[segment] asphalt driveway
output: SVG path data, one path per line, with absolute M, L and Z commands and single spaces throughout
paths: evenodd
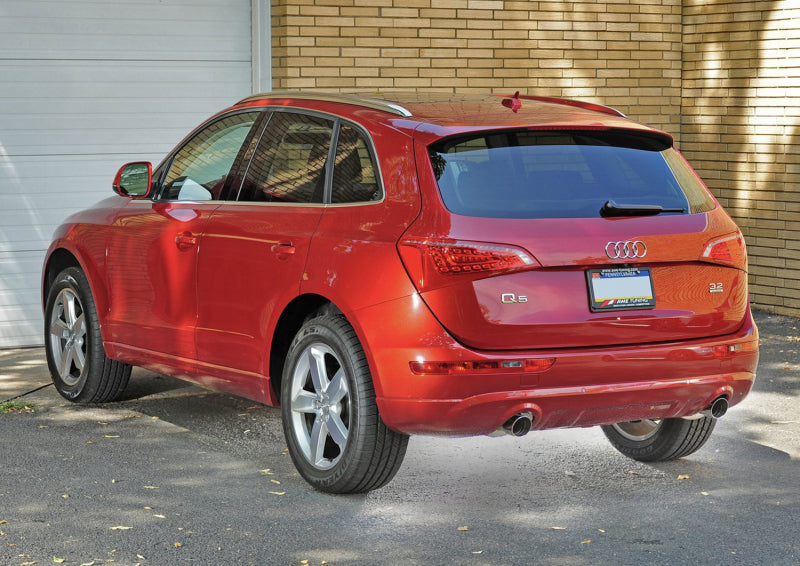
M 23 395 L 14 401 L 34 407 L 0 413 L 0 564 L 39 564 L 332 564 L 746 564 L 795 565 L 800 563 L 800 335 L 798 319 L 756 313 L 763 343 L 757 384 L 748 399 L 721 419 L 709 443 L 695 455 L 677 462 L 649 465 L 626 459 L 611 448 L 598 428 L 534 432 L 521 439 L 412 437 L 404 465 L 391 484 L 365 496 L 331 496 L 315 492 L 297 475 L 285 450 L 278 410 L 145 371 L 136 369 L 123 402 L 79 407 L 61 399 L 50 384 L 41 349 L 0 350 L 0 401 Z

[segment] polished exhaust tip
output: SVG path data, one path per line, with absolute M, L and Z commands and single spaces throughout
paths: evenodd
M 712 403 L 708 411 L 711 416 L 716 419 L 720 418 L 726 414 L 728 409 L 729 403 L 726 397 L 720 396 Z
M 525 435 L 531 430 L 532 424 L 532 419 L 530 413 L 520 413 L 512 417 L 503 425 L 503 429 L 512 436 L 521 437 Z

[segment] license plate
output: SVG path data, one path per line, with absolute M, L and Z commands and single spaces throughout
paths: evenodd
M 590 308 L 592 312 L 619 310 L 650 309 L 655 308 L 655 298 L 653 290 L 651 273 L 649 268 L 612 268 L 610 269 L 591 269 L 586 271 L 590 300 Z

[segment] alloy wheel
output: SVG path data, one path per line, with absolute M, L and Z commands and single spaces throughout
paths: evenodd
M 342 457 L 349 437 L 350 421 L 350 393 L 346 374 L 340 359 L 330 347 L 320 342 L 315 342 L 306 347 L 301 353 L 291 376 L 291 389 L 290 406 L 293 431 L 303 457 L 316 469 L 325 470 L 332 468 Z
M 79 298 L 72 289 L 66 288 L 61 290 L 56 298 L 51 314 L 49 325 L 49 335 L 51 350 L 60 377 L 66 385 L 73 386 L 79 382 L 86 366 L 87 350 L 86 330 L 84 310 Z

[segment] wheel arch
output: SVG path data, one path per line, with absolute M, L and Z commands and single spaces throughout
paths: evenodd
M 269 356 L 270 396 L 275 402 L 275 406 L 279 404 L 283 369 L 290 345 L 297 333 L 305 322 L 311 318 L 324 314 L 343 314 L 341 310 L 329 299 L 319 294 L 309 293 L 297 297 L 287 304 L 277 321 L 272 337 Z
M 41 298 L 43 310 L 46 309 L 46 303 L 49 291 L 56 277 L 60 272 L 69 267 L 77 267 L 84 273 L 88 282 L 97 311 L 102 335 L 103 325 L 108 304 L 108 297 L 97 267 L 93 263 L 88 263 L 74 250 L 62 245 L 56 245 L 49 253 L 44 264 L 42 275 Z

